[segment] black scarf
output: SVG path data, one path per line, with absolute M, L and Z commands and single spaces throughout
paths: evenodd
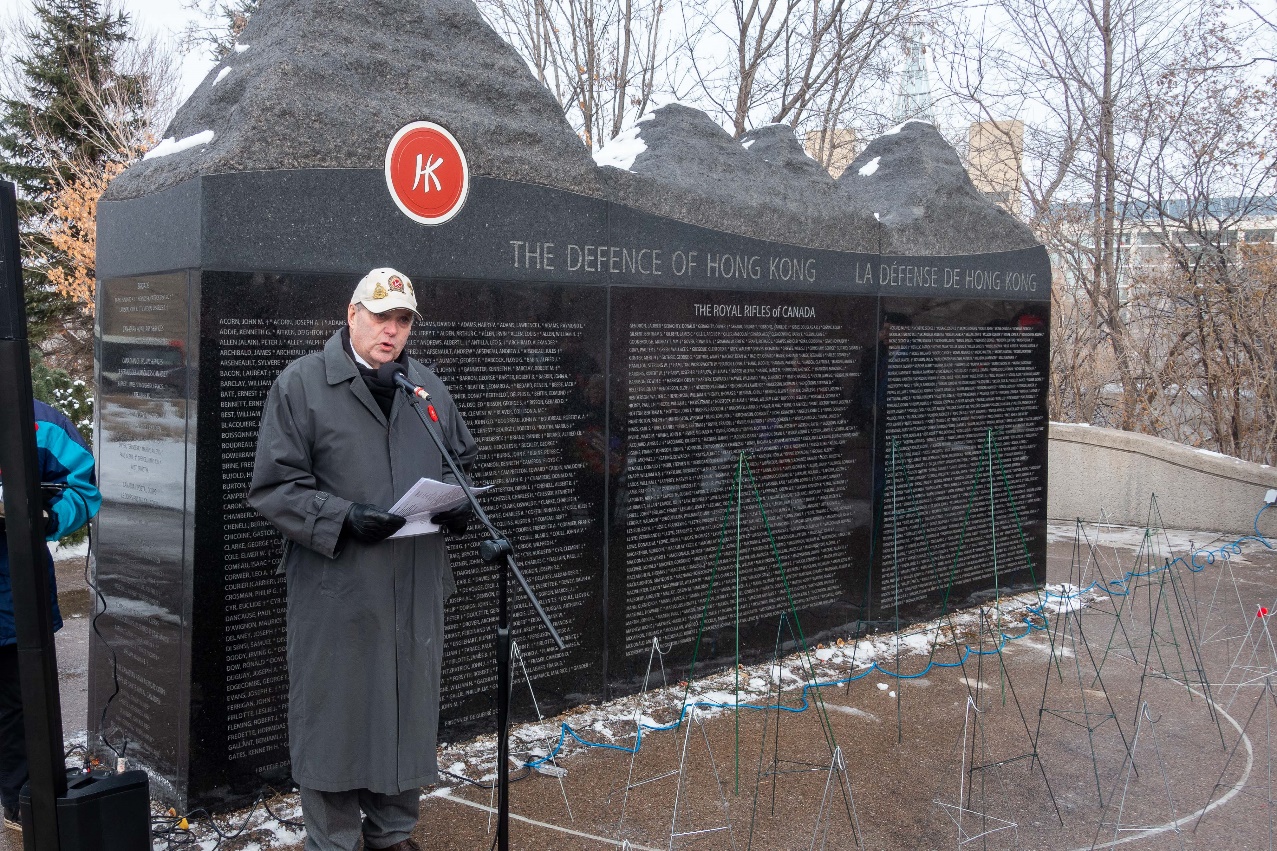
M 397 386 L 392 379 L 379 377 L 377 370 L 366 367 L 355 358 L 349 335 L 349 327 L 341 330 L 343 347 L 358 370 L 359 374 L 386 418 L 389 419 L 395 395 L 397 391 Z M 407 369 L 407 357 L 406 352 L 401 352 L 397 362 Z

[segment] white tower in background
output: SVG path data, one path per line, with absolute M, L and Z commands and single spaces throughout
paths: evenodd
M 906 34 L 904 47 L 905 61 L 900 76 L 893 117 L 898 124 L 912 119 L 922 120 L 935 124 L 927 62 L 927 48 L 918 27 L 912 26 Z

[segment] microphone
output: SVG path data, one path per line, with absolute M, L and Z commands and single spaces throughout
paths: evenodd
M 394 361 L 381 365 L 377 372 L 381 381 L 392 380 L 409 395 L 426 402 L 426 409 L 431 421 L 436 423 L 440 421 L 436 410 L 431 402 L 431 396 L 425 389 L 411 381 L 407 376 L 405 368 L 399 363 Z
M 424 389 L 410 380 L 403 365 L 393 361 L 382 365 L 377 371 L 378 378 L 383 381 L 393 380 L 399 387 L 409 394 L 429 403 L 431 395 Z
M 501 538 L 495 538 L 491 540 L 483 541 L 480 545 L 480 551 L 481 559 L 486 563 L 490 563 L 503 556 L 513 554 L 513 547 L 507 539 Z

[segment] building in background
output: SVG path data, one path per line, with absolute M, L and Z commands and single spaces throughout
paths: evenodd
M 976 188 L 1013 215 L 1019 217 L 1021 211 L 1020 194 L 1022 175 L 1024 124 L 1017 120 L 1004 121 L 982 121 L 971 124 L 968 133 L 968 171 Z
M 857 134 L 854 128 L 842 127 L 829 130 L 809 132 L 804 138 L 804 147 L 807 153 L 829 171 L 833 178 L 838 179 L 857 155 Z

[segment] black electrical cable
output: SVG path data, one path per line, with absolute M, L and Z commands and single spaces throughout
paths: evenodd
M 183 816 L 189 822 L 201 812 L 207 820 L 208 825 L 219 838 L 210 851 L 216 851 L 225 842 L 238 838 L 247 830 L 257 809 L 265 801 L 260 793 L 253 803 L 240 826 L 236 829 L 227 828 L 229 832 L 225 832 L 218 827 L 211 814 L 205 808 L 199 808 L 190 812 Z
M 218 826 L 211 813 L 203 808 L 198 808 L 180 816 L 152 816 L 152 836 L 165 839 L 167 846 L 166 851 L 170 851 L 190 845 L 201 845 L 192 827 L 181 828 L 180 824 L 185 819 L 190 826 L 196 817 L 202 817 L 201 824 L 206 820 L 207 825 L 218 838 L 210 851 L 216 851 L 225 843 L 238 838 L 247 831 L 259 806 L 263 808 L 269 817 L 281 824 L 291 827 L 304 828 L 304 822 L 283 818 L 275 814 L 269 803 L 270 798 L 282 796 L 272 788 L 266 787 L 255 799 L 238 828 L 228 827 L 224 830 Z M 156 828 L 157 822 L 163 826 Z
M 287 819 L 275 814 L 270 807 L 268 799 L 263 799 L 262 804 L 269 816 L 279 823 L 291 827 L 304 828 L 304 822 Z M 280 797 L 272 789 L 273 797 Z
M 107 734 L 106 720 L 108 711 L 112 702 L 121 691 L 118 673 L 118 658 L 113 646 L 102 633 L 97 622 L 106 613 L 108 602 L 91 576 L 90 566 L 93 547 L 92 523 L 86 527 L 88 547 L 86 552 L 84 574 L 86 584 L 100 602 L 101 608 L 92 616 L 91 629 L 105 647 L 110 655 L 112 671 L 113 691 L 102 708 L 99 723 L 99 735 L 105 745 L 113 751 L 118 759 L 124 758 L 127 752 L 128 742 L 127 735 L 123 741 L 122 749 L 117 749 Z
M 152 838 L 165 840 L 165 851 L 171 851 L 199 844 L 197 839 L 189 829 L 180 827 L 183 817 L 163 815 L 164 816 L 152 816 Z

